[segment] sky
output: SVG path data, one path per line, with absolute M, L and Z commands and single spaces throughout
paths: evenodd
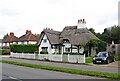
M 43 29 L 47 27 L 47 28 L 51 28 L 54 30 L 58 31 L 62 31 L 65 26 L 72 26 L 77 25 L 78 18 L 79 19 L 85 19 L 86 21 L 86 27 L 95 29 L 96 32 L 100 32 L 100 33 L 104 31 L 104 28 L 109 27 L 116 25 L 118 25 L 118 1 L 120 0 L 0 0 L 0 38 L 1 38 L 6 34 L 12 32 L 14 32 L 16 36 L 20 37 L 21 35 L 25 34 L 26 30 L 31 30 L 33 34 L 40 34 Z

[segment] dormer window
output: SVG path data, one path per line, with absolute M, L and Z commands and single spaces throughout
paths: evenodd
M 69 40 L 67 39 L 63 39 L 63 43 L 69 43 Z

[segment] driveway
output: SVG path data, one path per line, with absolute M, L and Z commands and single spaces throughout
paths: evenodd
M 97 64 L 89 63 L 89 65 L 96 66 L 102 66 L 100 67 L 104 66 L 109 67 L 113 67 L 120 68 L 120 61 L 116 61 L 108 64 Z

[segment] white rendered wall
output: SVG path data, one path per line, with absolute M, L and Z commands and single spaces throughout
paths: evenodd
M 38 42 L 34 41 L 29 41 L 29 44 L 36 44 Z
M 0 41 L 0 46 L 2 46 L 2 43 Z
M 66 52 L 65 48 L 70 48 L 71 46 L 71 44 L 69 43 L 63 43 L 64 47 L 64 52 Z
M 52 50 L 51 45 L 46 35 L 44 35 L 43 40 L 42 40 L 40 45 L 39 48 L 39 52 L 42 51 L 42 47 L 48 47 L 48 50 L 47 50 L 49 54 L 52 54 Z M 44 39 L 47 39 L 47 42 L 44 42 Z
M 78 30 L 80 28 L 85 28 L 85 23 L 78 23 L 77 26 Z
M 18 44 L 21 44 L 21 42 L 18 42 Z

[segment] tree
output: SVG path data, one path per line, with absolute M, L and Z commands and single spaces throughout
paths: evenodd
M 120 39 L 118 43 L 120 44 Z
M 111 43 L 113 40 L 115 43 L 119 43 L 120 37 L 120 26 L 113 26 L 107 29 L 105 27 L 104 31 L 101 36 L 103 36 L 101 38 L 102 40 L 108 42 L 106 43 Z
M 7 38 L 9 36 L 8 32 L 6 35 L 4 35 L 3 39 Z
M 90 28 L 89 31 L 93 33 L 95 36 L 96 34 L 96 33 L 94 29 L 92 28 Z
M 94 34 L 94 35 L 100 39 L 101 39 L 101 34 L 100 33 L 96 33 L 94 29 L 92 28 L 90 28 L 89 31 Z
M 106 49 L 106 47 L 107 43 L 101 40 L 97 39 L 90 39 L 87 43 L 86 45 L 88 48 L 90 55 L 91 53 L 91 49 L 94 48 L 95 48 L 96 52 L 97 53 L 101 51 L 105 51 Z

